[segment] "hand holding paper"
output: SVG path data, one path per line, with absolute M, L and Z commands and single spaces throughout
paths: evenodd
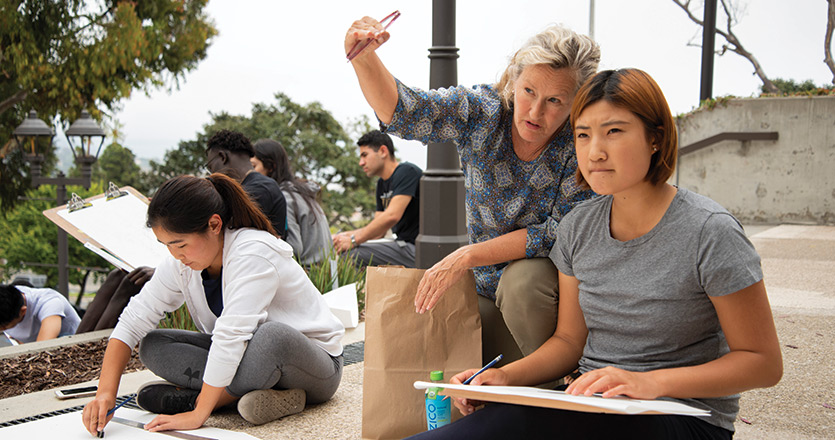
M 600 392 L 604 398 L 619 396 L 628 396 L 632 398 L 649 399 L 654 399 L 662 395 L 658 388 L 658 381 L 649 380 L 649 376 L 653 372 L 633 372 L 613 367 L 606 367 L 585 373 L 571 383 L 566 390 L 567 394 L 591 396 Z

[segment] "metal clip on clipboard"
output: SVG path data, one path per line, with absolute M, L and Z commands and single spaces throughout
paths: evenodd
M 73 212 L 92 206 L 92 204 L 87 202 L 82 198 L 75 193 L 72 193 L 70 201 L 67 206 L 69 212 Z
M 109 182 L 107 190 L 105 192 L 105 196 L 107 201 L 120 197 L 127 195 L 127 191 L 122 191 L 118 188 L 116 184 L 112 182 Z

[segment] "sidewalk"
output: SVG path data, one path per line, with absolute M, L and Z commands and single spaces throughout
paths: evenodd
M 784 356 L 784 377 L 778 385 L 769 389 L 748 391 L 742 395 L 735 439 L 830 439 L 835 431 L 835 410 L 825 406 L 835 407 L 835 226 L 804 226 L 783 225 L 775 227 L 745 227 L 761 256 L 766 284 Z M 309 407 L 302 413 L 260 426 L 253 426 L 244 421 L 233 411 L 216 414 L 209 419 L 207 426 L 243 432 L 264 440 L 281 439 L 360 439 L 361 432 L 362 382 L 362 362 L 345 367 L 341 386 L 332 400 L 323 404 Z M 84 404 L 84 399 L 76 399 L 68 403 L 56 400 L 50 390 L 0 401 L 0 422 L 52 411 L 59 408 Z M 129 394 L 152 376 L 148 371 L 126 375 L 120 393 Z M 364 323 L 358 328 L 349 331 L 344 342 L 346 346 L 364 339 Z

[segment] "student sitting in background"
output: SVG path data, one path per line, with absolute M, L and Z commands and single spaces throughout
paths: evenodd
M 74 334 L 80 322 L 80 318 L 70 303 L 61 293 L 49 288 L 35 288 L 18 285 L 0 285 L 0 331 L 4 331 L 9 337 L 22 343 L 41 341 Z
M 210 173 L 222 173 L 236 180 L 260 209 L 269 219 L 273 228 L 281 239 L 286 239 L 286 202 L 283 194 L 277 182 L 255 171 L 250 160 L 255 154 L 253 147 L 249 139 L 243 133 L 227 130 L 219 130 L 207 142 L 206 152 L 207 156 L 206 167 Z
M 293 248 L 295 256 L 303 266 L 308 266 L 326 258 L 333 253 L 330 229 L 324 212 L 317 199 L 320 188 L 315 183 L 298 179 L 294 175 L 287 153 L 280 142 L 270 139 L 260 139 L 253 144 L 255 156 L 250 159 L 255 171 L 273 179 L 278 183 L 286 202 L 286 217 L 287 225 L 285 239 Z
M 363 135 L 357 142 L 360 153 L 359 164 L 369 177 L 377 176 L 376 195 L 376 211 L 370 223 L 359 229 L 339 233 L 333 236 L 333 246 L 338 253 L 346 253 L 361 266 L 374 265 L 400 265 L 410 268 L 415 267 L 415 241 L 419 232 L 419 194 L 422 171 L 415 165 L 408 162 L 401 162 L 396 159 L 393 142 L 388 135 L 375 129 Z M 397 240 L 369 242 L 384 237 L 390 228 Z

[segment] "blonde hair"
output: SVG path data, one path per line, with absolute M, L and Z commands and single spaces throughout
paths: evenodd
M 576 83 L 574 91 L 578 90 L 582 84 L 596 72 L 600 61 L 600 50 L 599 45 L 587 36 L 576 33 L 559 25 L 554 24 L 532 37 L 514 54 L 496 86 L 505 108 L 509 109 L 513 100 L 514 84 L 524 69 L 532 65 L 547 65 L 555 69 L 565 68 L 570 70 Z

